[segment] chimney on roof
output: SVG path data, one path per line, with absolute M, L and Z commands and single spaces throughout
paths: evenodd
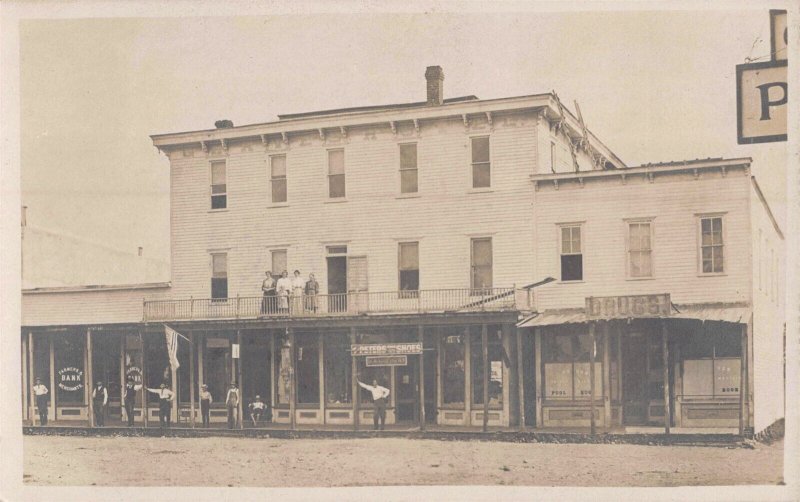
M 141 247 L 138 247 L 138 255 L 139 257 L 143 256 L 143 247 L 139 246 Z
M 27 206 L 22 206 L 21 209 L 21 226 L 26 228 L 27 224 Z
M 425 75 L 427 83 L 427 104 L 435 106 L 442 105 L 444 100 L 443 95 L 443 88 L 444 74 L 442 68 L 439 66 L 429 66 L 426 70 Z
M 233 122 L 231 120 L 223 119 L 224 120 L 219 120 L 215 122 L 215 127 L 218 129 L 233 128 L 234 126 Z

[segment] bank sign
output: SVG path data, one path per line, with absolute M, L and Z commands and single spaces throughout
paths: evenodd
M 666 317 L 671 314 L 671 305 L 670 294 L 665 294 L 597 297 L 587 297 L 585 301 L 586 305 L 586 315 L 588 320 L 615 319 L 640 318 Z
M 422 353 L 422 344 L 419 342 L 414 342 L 410 343 L 373 344 L 351 344 L 351 356 L 374 356 L 397 355 L 417 355 Z
M 58 371 L 58 387 L 66 391 L 77 391 L 83 388 L 83 372 L 81 369 L 74 367 L 64 367 Z

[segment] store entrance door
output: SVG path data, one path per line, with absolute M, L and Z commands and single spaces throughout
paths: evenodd
M 395 403 L 397 408 L 395 410 L 397 423 L 418 423 L 419 419 L 419 356 L 407 356 L 408 362 L 407 366 L 397 366 L 395 373 L 396 379 L 395 383 L 396 395 Z
M 623 397 L 623 420 L 625 425 L 643 425 L 647 423 L 648 398 L 647 351 L 648 346 L 646 337 L 640 333 L 630 333 L 623 337 L 622 346 L 622 363 L 623 373 L 622 377 Z

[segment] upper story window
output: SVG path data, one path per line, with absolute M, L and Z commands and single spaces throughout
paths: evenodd
M 492 288 L 493 273 L 492 270 L 492 240 L 489 236 L 488 238 L 475 238 L 471 239 L 471 282 L 472 294 L 488 294 L 488 289 Z
M 276 155 L 269 158 L 270 166 L 271 198 L 273 203 L 287 202 L 287 188 L 286 165 L 286 155 Z
M 404 243 L 399 243 L 398 251 L 399 255 L 398 262 L 398 269 L 399 291 L 401 291 L 401 297 L 416 297 L 419 289 L 419 253 L 418 242 L 406 242 Z
M 226 299 L 228 295 L 227 253 L 211 253 L 212 263 L 211 294 L 212 299 L 217 300 Z
M 489 136 L 477 137 L 471 139 L 472 180 L 472 188 L 483 188 L 491 186 L 490 149 Z
M 215 161 L 211 162 L 211 209 L 223 209 L 227 207 L 226 173 L 226 163 L 223 159 L 222 161 Z
M 704 274 L 724 273 L 724 267 L 723 220 L 722 216 L 700 217 L 700 232 L 701 236 L 700 247 L 701 271 Z
M 271 268 L 273 276 L 277 280 L 284 271 L 288 271 L 287 264 L 287 249 L 275 249 L 271 251 Z
M 581 225 L 562 225 L 560 228 L 561 237 L 560 242 L 560 259 L 561 281 L 578 281 L 583 280 L 583 264 L 582 241 L 581 235 L 582 231 Z
M 334 150 L 328 150 L 328 178 L 329 198 L 344 198 L 346 194 L 345 183 L 345 161 L 343 148 Z
M 551 141 L 550 144 L 550 164 L 551 172 L 556 172 L 556 145 L 555 141 Z
M 628 223 L 628 276 L 631 278 L 644 278 L 653 276 L 652 246 L 652 221 L 633 221 Z
M 400 144 L 400 190 L 402 194 L 411 193 L 416 193 L 418 189 L 417 145 L 413 143 L 411 144 Z

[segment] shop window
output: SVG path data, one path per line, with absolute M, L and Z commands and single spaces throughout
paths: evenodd
M 296 352 L 295 350 L 296 364 L 297 400 L 298 404 L 319 404 L 319 392 L 320 388 L 319 375 L 319 361 L 318 336 L 309 334 L 301 334 L 296 337 Z
M 399 243 L 398 274 L 400 298 L 414 298 L 418 297 L 419 283 L 419 247 L 417 242 Z
M 326 334 L 324 340 L 324 358 L 326 401 L 328 405 L 348 404 L 352 402 L 351 396 L 352 390 L 352 382 L 351 378 L 352 366 L 350 351 L 350 340 L 348 334 Z
M 329 198 L 344 198 L 346 195 L 345 167 L 344 150 L 340 149 L 328 150 L 328 166 Z
M 227 196 L 226 173 L 226 162 L 224 161 L 215 161 L 211 163 L 211 209 L 223 209 L 227 207 Z
M 703 274 L 724 273 L 723 239 L 723 232 L 722 228 L 723 220 L 720 215 L 715 217 L 704 217 L 700 218 L 701 235 L 701 270 Z
M 581 225 L 566 225 L 560 227 L 560 232 L 561 236 L 560 243 L 560 269 L 562 281 L 578 281 L 583 280 L 583 260 L 581 236 Z
M 640 221 L 638 222 L 629 222 L 628 227 L 628 273 L 630 278 L 653 277 L 652 250 L 652 224 L 648 221 Z
M 171 388 L 171 369 L 167 352 L 166 341 L 162 331 L 159 336 L 154 334 L 149 334 L 144 336 L 145 370 L 146 386 L 154 389 L 159 387 L 163 383 Z M 145 392 L 149 403 L 157 406 L 159 399 L 157 394 L 149 392 Z
M 400 170 L 401 194 L 412 193 L 416 193 L 418 190 L 417 144 L 402 144 L 400 147 Z
M 471 139 L 472 183 L 472 188 L 483 188 L 490 187 L 491 183 L 490 150 L 490 146 L 489 137 L 477 137 Z
M 471 243 L 471 294 L 476 295 L 485 295 L 491 293 L 493 274 L 492 238 L 472 238 Z
M 451 328 L 444 331 L 442 338 L 443 345 L 442 359 L 443 374 L 442 379 L 442 400 L 443 404 L 454 405 L 464 405 L 465 401 L 465 347 L 466 342 L 463 328 Z
M 287 184 L 286 161 L 286 156 L 283 155 L 270 156 L 270 173 L 271 191 L 272 203 L 281 203 L 287 201 Z
M 227 299 L 228 295 L 227 257 L 227 253 L 212 253 L 212 267 L 211 294 L 212 300 L 222 300 Z
M 590 364 L 593 345 L 590 335 L 584 332 L 585 327 L 565 327 L 560 329 L 561 333 L 546 333 L 543 339 L 543 351 L 545 399 L 562 400 L 590 399 L 591 394 L 591 381 Z M 602 370 L 603 348 L 600 337 L 598 337 L 595 349 L 595 398 L 602 396 Z
M 180 365 L 177 370 L 177 374 L 178 394 L 177 398 L 182 403 L 190 403 L 190 361 L 190 349 L 189 342 L 178 336 L 178 350 L 177 357 Z M 196 369 L 196 352 L 194 366 Z M 109 385 L 109 391 L 111 394 L 111 388 Z M 113 395 L 119 395 L 117 392 Z M 197 399 L 197 393 L 194 398 Z
M 741 351 L 741 328 L 737 325 L 728 325 L 720 323 L 709 323 L 704 330 L 700 330 L 692 336 L 683 337 L 681 344 L 681 353 L 683 357 L 683 395 L 692 398 L 738 398 L 740 390 Z
M 56 403 L 58 406 L 85 405 L 85 386 L 90 385 L 85 378 L 84 358 L 85 342 L 85 333 L 69 333 L 53 337 L 53 345 L 55 368 Z
M 102 381 L 108 390 L 109 399 L 119 399 L 121 394 L 120 391 L 120 347 L 121 337 L 115 334 L 96 333 L 92 335 L 92 373 L 94 381 L 92 385 L 97 381 Z
M 281 336 L 277 337 L 276 344 L 275 359 L 276 357 L 275 366 L 277 374 L 275 379 L 276 387 L 276 403 L 280 405 L 288 405 L 290 401 L 291 369 L 291 348 L 289 342 L 289 335 L 281 332 Z
M 499 326 L 487 326 L 488 335 L 487 340 L 489 379 L 488 397 L 490 407 L 502 407 L 503 401 L 503 379 L 504 351 L 502 344 L 502 332 Z M 483 405 L 483 384 L 484 380 L 483 351 L 482 339 L 480 326 L 470 326 L 470 345 L 471 356 L 472 402 L 476 405 Z

